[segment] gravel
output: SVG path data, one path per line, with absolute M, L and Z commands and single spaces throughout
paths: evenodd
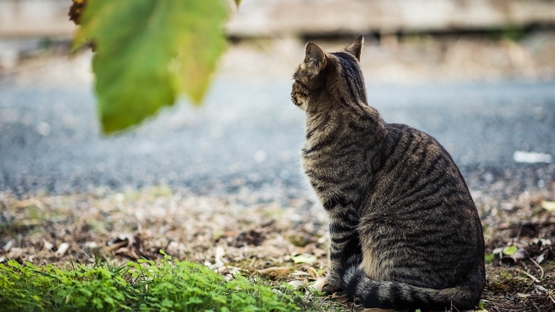
M 255 193 L 261 202 L 277 200 L 282 202 L 307 197 L 299 162 L 299 151 L 303 143 L 304 114 L 290 104 L 289 96 L 291 83 L 288 70 L 295 67 L 261 53 L 234 48 L 224 57 L 222 69 L 216 77 L 203 107 L 195 110 L 185 99 L 135 129 L 118 135 L 107 137 L 100 134 L 91 79 L 87 71 L 91 55 L 85 54 L 70 60 L 48 60 L 41 66 L 29 66 L 19 73 L 0 79 L 0 191 L 8 191 L 19 196 L 44 192 L 50 194 L 71 194 L 94 190 L 100 187 L 118 190 L 159 185 L 189 189 L 198 194 Z M 404 123 L 425 131 L 437 138 L 453 156 L 472 190 L 497 192 L 501 197 L 518 194 L 525 190 L 555 189 L 555 164 L 551 163 L 516 163 L 513 158 L 515 152 L 532 152 L 555 156 L 555 80 L 503 80 L 496 82 L 436 82 L 424 81 L 410 85 L 373 82 L 367 85 L 369 102 L 379 110 L 386 121 Z

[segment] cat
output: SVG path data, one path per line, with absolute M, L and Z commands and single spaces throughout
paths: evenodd
M 455 309 L 471 309 L 478 304 L 485 285 L 484 250 L 484 239 L 479 215 L 464 179 L 448 152 L 430 135 L 405 125 L 386 123 L 375 108 L 368 105 L 364 81 L 359 63 L 364 41 L 361 35 L 342 52 L 328 53 L 312 42 L 306 43 L 304 59 L 293 74 L 292 103 L 306 112 L 305 144 L 302 149 L 302 166 L 305 174 L 329 218 L 330 245 L 328 274 L 325 279 L 317 281 L 316 288 L 327 293 L 342 291 L 350 297 L 357 298 L 364 306 L 399 310 L 410 309 L 434 310 Z

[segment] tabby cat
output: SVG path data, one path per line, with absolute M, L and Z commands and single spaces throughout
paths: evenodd
M 314 43 L 308 42 L 305 48 L 305 57 L 293 76 L 292 102 L 306 112 L 306 139 L 302 152 L 302 165 L 308 179 L 330 219 L 330 261 L 328 274 L 325 279 L 317 282 L 317 288 L 328 293 L 341 290 L 351 297 L 358 298 L 364 306 L 402 310 L 406 309 L 441 310 L 455 308 L 459 310 L 472 308 L 478 304 L 485 284 L 484 253 L 484 239 L 479 215 L 462 175 L 447 151 L 430 135 L 405 125 L 385 123 L 376 109 L 368 105 L 364 82 L 359 63 L 364 39 L 360 37 L 342 52 L 327 53 Z

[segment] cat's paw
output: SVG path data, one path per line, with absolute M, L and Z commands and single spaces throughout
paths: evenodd
M 340 285 L 337 283 L 331 283 L 325 278 L 321 278 L 315 281 L 313 288 L 317 290 L 317 291 L 322 292 L 329 294 L 331 294 L 335 292 L 340 291 Z

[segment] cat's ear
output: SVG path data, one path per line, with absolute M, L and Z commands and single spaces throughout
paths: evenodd
M 325 68 L 327 61 L 326 53 L 322 50 L 319 46 L 312 42 L 308 42 L 305 47 L 305 54 L 304 63 L 313 74 L 317 74 Z
M 364 40 L 363 36 L 359 36 L 354 42 L 345 49 L 345 51 L 353 55 L 359 62 L 364 42 Z

